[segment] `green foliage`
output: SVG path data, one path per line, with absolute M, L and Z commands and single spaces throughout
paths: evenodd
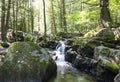
M 25 37 L 25 41 L 35 42 L 35 37 L 33 35 L 29 34 L 28 33 Z
M 99 16 L 99 11 L 97 7 L 98 6 L 90 6 L 95 3 L 98 3 L 98 1 L 88 0 L 90 1 L 85 1 L 81 2 L 83 1 L 78 1 L 78 2 L 72 5 L 72 7 L 69 7 L 72 9 L 67 8 L 70 9 L 67 11 L 72 10 L 72 12 L 67 15 L 67 19 L 69 20 L 68 23 L 68 30 L 71 32 L 78 32 L 85 33 L 92 29 L 96 28 L 99 24 L 99 20 L 98 22 Z M 89 5 L 90 3 L 91 5 Z M 92 11 L 93 10 L 95 11 Z
M 80 45 L 82 47 L 86 45 L 89 41 L 89 40 L 84 38 L 80 38 L 80 39 L 75 40 L 74 45 Z
M 98 34 L 99 28 L 95 28 L 97 29 L 94 29 L 88 32 L 84 35 L 84 38 L 90 38 L 96 36 L 97 32 Z

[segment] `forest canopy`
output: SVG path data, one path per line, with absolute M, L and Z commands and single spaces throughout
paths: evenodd
M 64 32 L 73 33 L 73 32 L 78 33 L 82 33 L 84 34 L 90 30 L 100 27 L 107 28 L 105 27 L 115 28 L 119 27 L 120 23 L 120 9 L 119 11 L 120 5 L 119 6 L 120 2 L 119 0 L 1 0 L 0 5 L 0 16 L 1 24 L 0 22 L 1 33 L 1 37 L 3 41 L 6 39 L 6 34 L 8 29 L 12 29 L 15 31 L 21 31 L 29 33 L 36 31 L 37 31 L 46 36 L 48 34 L 53 34 L 53 35 L 60 32 Z

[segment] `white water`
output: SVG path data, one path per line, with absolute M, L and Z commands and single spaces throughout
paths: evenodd
M 58 46 L 57 44 L 56 48 L 54 52 L 54 55 L 52 57 L 55 61 L 57 65 L 57 69 L 63 76 L 67 70 L 71 67 L 73 67 L 69 64 L 71 63 L 66 62 L 65 59 L 65 48 L 66 46 L 64 41 L 59 41 Z
M 64 41 L 59 41 L 58 45 L 57 45 L 55 50 L 54 50 L 52 54 L 53 54 L 52 57 L 53 58 L 57 65 L 57 76 L 55 80 L 53 81 L 56 82 L 96 82 L 92 79 L 90 79 L 92 78 L 88 76 L 82 73 L 81 73 L 78 71 L 73 67 L 72 66 L 71 64 L 66 61 L 65 60 L 65 48 L 66 46 Z

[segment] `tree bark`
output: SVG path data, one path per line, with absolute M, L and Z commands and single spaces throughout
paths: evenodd
M 52 13 L 51 18 L 52 22 L 51 29 L 52 34 L 56 34 L 57 33 L 55 20 L 54 8 L 53 4 L 53 0 L 51 0 L 51 5 Z
M 34 11 L 32 7 L 31 12 L 31 30 L 33 33 L 34 27 Z
M 59 20 L 60 18 L 60 28 L 63 28 L 63 10 L 62 12 L 63 8 L 62 5 L 62 1 L 60 0 L 59 5 L 59 14 L 60 12 L 59 16 L 60 14 Z
M 6 31 L 9 27 L 9 23 L 10 13 L 11 4 L 11 0 L 8 0 L 8 6 L 7 10 L 6 23 L 6 29 L 7 27 Z
M 66 15 L 66 9 L 65 4 L 65 0 L 62 0 L 63 10 L 63 23 L 64 31 L 67 32 L 67 28 Z
M 6 32 L 7 34 L 6 29 L 7 29 L 5 25 L 5 0 L 2 0 L 2 8 L 1 12 L 2 10 L 1 17 L 1 37 L 2 41 L 6 42 L 4 41 L 6 41 Z
M 44 40 L 46 41 L 47 30 L 46 23 L 46 14 L 45 10 L 46 10 L 45 4 L 45 0 L 43 0 L 43 9 L 44 21 Z
M 109 6 L 109 0 L 100 0 L 100 18 L 103 29 L 104 28 L 110 27 L 110 25 L 112 22 L 112 20 L 110 15 Z

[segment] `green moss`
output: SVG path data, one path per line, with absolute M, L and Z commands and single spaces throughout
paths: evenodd
M 120 68 L 116 63 L 107 62 L 105 66 L 105 68 L 109 69 L 109 70 L 114 72 L 117 73 L 119 72 Z
M 109 48 L 105 48 L 101 50 L 103 51 L 100 52 L 101 55 L 106 56 L 108 57 L 110 53 L 110 49 Z
M 82 47 L 88 46 L 92 48 L 96 48 L 94 47 L 101 45 L 101 43 L 99 41 L 91 39 L 81 38 L 79 39 L 74 41 L 74 45 L 80 45 Z
M 48 71 L 48 67 L 51 68 L 55 67 L 56 65 L 52 59 L 47 51 L 41 48 L 36 44 L 31 42 L 16 42 L 12 44 L 11 45 L 8 49 L 8 51 L 5 55 L 5 57 L 3 61 L 3 64 L 0 69 L 0 80 L 4 80 L 4 79 L 8 80 L 12 80 L 14 81 L 15 79 L 19 80 L 21 79 L 34 77 L 39 75 L 39 77 L 44 77 L 48 75 L 46 72 Z M 9 78 L 6 78 L 7 77 Z

